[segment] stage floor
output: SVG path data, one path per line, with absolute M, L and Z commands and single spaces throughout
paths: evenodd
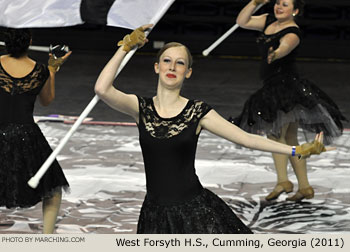
M 335 142 L 336 150 L 308 159 L 308 173 L 311 185 L 315 188 L 315 198 L 300 203 L 286 202 L 286 193 L 276 201 L 266 202 L 264 198 L 274 187 L 276 176 L 270 153 L 246 149 L 203 131 L 199 139 L 196 163 L 197 174 L 205 187 L 213 191 L 229 204 L 242 221 L 256 233 L 350 233 L 350 162 L 349 158 L 350 132 L 346 131 L 343 136 Z M 56 231 L 61 234 L 74 233 L 135 233 L 139 212 L 145 193 L 145 178 L 141 151 L 138 141 L 138 131 L 136 126 L 101 126 L 83 125 L 74 135 L 58 157 L 71 187 L 70 194 L 64 194 Z M 41 214 L 41 202 L 34 207 L 27 209 L 10 209 L 0 208 L 0 233 L 40 233 L 42 229 Z M 67 124 L 47 122 L 39 124 L 51 145 L 55 147 L 72 125 Z M 289 177 L 295 186 L 294 191 L 297 190 L 296 179 L 291 167 L 288 167 Z

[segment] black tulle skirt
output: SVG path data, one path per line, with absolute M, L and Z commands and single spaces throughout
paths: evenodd
M 137 233 L 142 234 L 249 234 L 253 232 L 237 217 L 226 203 L 216 195 L 207 189 L 203 189 L 199 195 L 188 201 L 180 204 L 166 205 L 158 204 L 149 200 L 147 196 L 142 206 L 137 229 Z
M 312 133 L 324 132 L 324 140 L 325 144 L 331 143 L 334 138 L 338 137 L 342 134 L 343 128 L 342 121 L 346 120 L 333 100 L 319 88 L 309 80 L 291 76 L 279 75 L 264 82 L 263 87 L 250 96 L 244 105 L 242 113 L 236 118 L 232 117 L 228 120 L 248 132 L 256 134 L 264 134 L 279 137 L 282 126 L 289 123 L 297 122 L 300 128 Z
M 45 161 L 52 151 L 48 143 L 37 124 L 8 124 L 0 124 L 0 201 L 0 206 L 6 206 L 7 208 L 22 207 L 29 207 L 36 204 L 46 197 L 51 197 L 54 193 L 63 189 L 67 190 L 69 185 L 58 162 L 55 160 L 41 180 L 37 188 L 33 189 L 27 185 L 27 181 L 34 175 Z

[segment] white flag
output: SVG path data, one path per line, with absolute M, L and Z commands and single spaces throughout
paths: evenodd
M 157 20 L 157 13 L 165 13 L 166 11 L 175 0 L 170 1 L 168 0 L 120 0 L 115 0 L 108 14 L 107 25 L 127 28 L 134 29 L 144 24 L 153 23 L 152 21 L 155 19 Z
M 152 23 L 156 24 L 175 0 L 0 0 L 0 26 L 16 28 L 51 27 L 57 27 L 72 26 L 85 23 L 86 22 L 120 27 L 134 29 L 144 24 Z

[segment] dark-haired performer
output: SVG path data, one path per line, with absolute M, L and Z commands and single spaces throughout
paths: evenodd
M 333 138 L 341 135 L 343 128 L 341 120 L 346 120 L 334 102 L 322 91 L 308 80 L 299 78 L 295 62 L 297 48 L 301 38 L 301 32 L 294 18 L 301 14 L 304 4 L 303 0 L 276 0 L 274 7 L 274 15 L 265 14 L 258 16 L 251 15 L 258 4 L 265 4 L 270 0 L 252 0 L 240 12 L 237 19 L 239 26 L 248 29 L 257 30 L 261 32 L 257 40 L 262 57 L 260 76 L 263 82 L 263 87 L 257 91 L 246 101 L 241 115 L 237 118 L 229 120 L 248 132 L 255 133 L 264 133 L 272 140 L 290 145 L 298 145 L 297 132 L 299 127 L 312 132 L 324 132 L 325 141 L 328 145 Z M 293 201 L 299 201 L 305 198 L 309 199 L 314 197 L 314 189 L 310 186 L 307 176 L 306 161 L 282 154 L 272 153 L 277 173 L 277 183 L 273 191 L 267 196 L 266 200 L 276 199 L 281 193 L 293 191 L 293 185 L 287 178 L 287 164 L 289 158 L 298 181 L 298 190 L 295 195 L 286 199 Z
M 243 224 L 226 204 L 216 195 L 210 191 L 203 188 L 196 174 L 194 165 L 197 142 L 201 130 L 205 129 L 228 140 L 250 148 L 290 155 L 296 155 L 307 156 L 311 154 L 318 154 L 327 149 L 323 146 L 323 133 L 317 135 L 314 142 L 295 147 L 290 146 L 266 139 L 260 136 L 247 133 L 227 121 L 218 114 L 205 102 L 197 100 L 190 100 L 180 95 L 184 80 L 190 78 L 192 71 L 192 57 L 187 47 L 179 43 L 173 42 L 167 44 L 159 51 L 153 71 L 158 75 L 157 92 L 154 97 L 143 97 L 132 94 L 127 94 L 115 88 L 112 84 L 117 71 L 127 52 L 134 47 L 141 46 L 146 42 L 144 30 L 151 26 L 147 25 L 133 31 L 130 35 L 125 36 L 120 47 L 101 72 L 95 85 L 95 90 L 101 99 L 114 109 L 129 115 L 135 120 L 138 126 L 146 174 L 146 180 L 147 194 L 140 213 L 137 232 L 142 233 L 251 233 L 250 229 Z
M 14 29 L 8 28 L 4 34 L 6 49 L 8 54 L 1 56 L 0 61 L 0 186 L 0 205 L 8 208 L 25 207 L 30 207 L 43 200 L 43 233 L 53 233 L 61 201 L 62 188 L 67 189 L 69 185 L 58 162 L 54 162 L 35 190 L 27 186 L 27 181 L 34 175 L 52 152 L 49 145 L 38 126 L 33 119 L 33 110 L 37 95 L 42 105 L 47 106 L 52 102 L 55 96 L 55 73 L 72 52 L 68 52 L 65 56 L 55 59 L 51 54 L 48 67 L 34 61 L 26 55 L 31 41 L 31 32 L 27 29 Z

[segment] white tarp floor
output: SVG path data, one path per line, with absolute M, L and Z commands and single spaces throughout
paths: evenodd
M 285 201 L 287 194 L 281 195 L 277 201 L 266 202 L 264 198 L 274 187 L 276 179 L 272 158 L 270 153 L 246 149 L 219 138 L 205 131 L 202 132 L 198 144 L 196 164 L 197 173 L 203 185 L 216 193 L 229 204 L 235 213 L 256 233 L 350 233 L 350 161 L 349 157 L 350 139 L 350 131 L 347 130 L 333 145 L 337 147 L 337 150 L 308 158 L 308 173 L 310 182 L 315 190 L 315 198 L 297 203 Z M 85 233 L 135 233 L 139 212 L 145 193 L 145 178 L 141 151 L 138 141 L 138 132 L 137 127 L 89 125 L 83 125 L 77 131 L 58 157 L 71 187 L 71 193 L 64 194 L 58 219 L 56 232 L 60 234 Z M 21 233 L 41 233 L 42 227 L 41 202 L 35 206 L 27 209 L 12 209 L 0 208 L 0 234 Z M 43 122 L 38 124 L 54 149 L 71 126 L 63 123 Z M 290 180 L 295 184 L 294 191 L 297 190 L 296 178 L 290 165 L 288 169 Z M 302 143 L 302 134 L 298 134 Z

